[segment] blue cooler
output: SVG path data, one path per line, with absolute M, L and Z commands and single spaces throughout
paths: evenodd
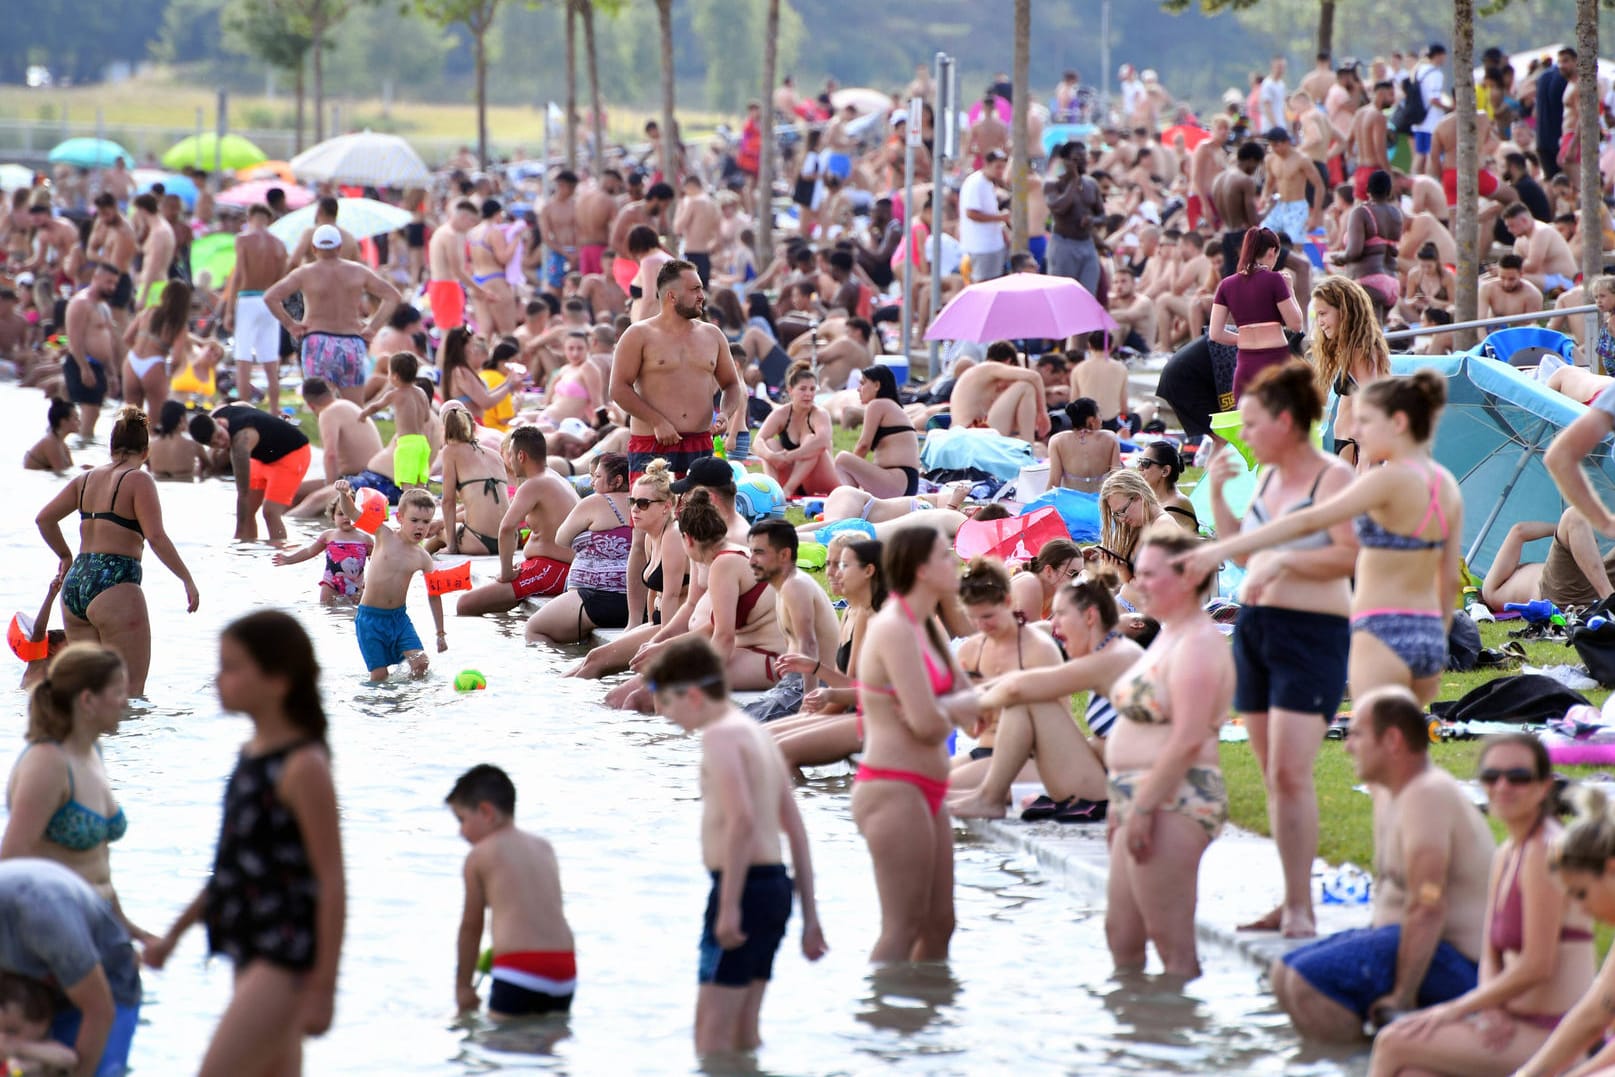
M 876 364 L 890 368 L 899 387 L 909 383 L 910 371 L 907 355 L 880 355 L 875 358 Z

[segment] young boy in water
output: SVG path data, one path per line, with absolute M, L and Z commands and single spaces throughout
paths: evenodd
M 464 863 L 465 903 L 458 938 L 455 990 L 457 1006 L 463 1012 L 477 1010 L 480 1000 L 471 982 L 478 963 L 485 908 L 491 913 L 493 942 L 489 1015 L 496 1018 L 566 1012 L 570 1007 L 577 980 L 573 936 L 564 915 L 558 864 L 550 842 L 515 827 L 514 818 L 516 790 L 508 775 L 498 767 L 482 763 L 463 773 L 445 799 L 459 823 L 461 835 L 473 846 Z
M 66 1072 L 77 1066 L 78 1056 L 73 1049 L 52 1039 L 49 1031 L 55 1012 L 54 991 L 43 982 L 19 975 L 0 972 L 0 1063 L 8 1076 Z
M 728 702 L 723 660 L 704 637 L 682 636 L 669 643 L 647 668 L 648 684 L 660 713 L 686 731 L 702 734 L 703 859 L 712 877 L 701 943 L 694 1043 L 698 1054 L 751 1050 L 760 1045 L 758 1019 L 761 1003 L 791 911 L 793 892 L 800 895 L 803 915 L 802 953 L 816 962 L 827 950 L 817 916 L 810 849 L 783 756 L 771 735 Z M 780 856 L 781 830 L 788 841 L 797 876 L 794 886 Z
M 394 481 L 399 488 L 425 487 L 429 479 L 431 447 L 427 432 L 431 417 L 430 396 L 414 382 L 419 368 L 419 359 L 410 352 L 398 352 L 389 357 L 389 387 L 361 411 L 361 419 L 367 419 L 386 407 L 392 407 L 395 420 L 394 459 Z
M 432 557 L 419 545 L 426 537 L 438 506 L 429 491 L 417 488 L 405 491 L 399 502 L 397 530 L 382 525 L 376 529 L 374 549 L 366 565 L 364 585 L 355 622 L 357 639 L 372 682 L 385 681 L 391 665 L 406 661 L 413 676 L 424 676 L 430 662 L 404 607 L 411 578 L 418 572 L 425 574 L 433 569 Z M 346 479 L 336 481 L 337 507 L 354 521 L 362 517 Z M 438 653 L 447 650 L 441 597 L 431 593 L 429 602 L 435 626 Z

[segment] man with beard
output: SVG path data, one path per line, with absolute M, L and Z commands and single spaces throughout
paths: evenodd
M 629 456 L 631 472 L 637 477 L 655 457 L 665 458 L 676 476 L 682 477 L 695 459 L 713 454 L 712 399 L 715 391 L 722 391 L 722 414 L 732 419 L 731 429 L 745 430 L 745 392 L 722 330 L 703 320 L 706 296 L 695 266 L 686 260 L 674 259 L 663 265 L 656 278 L 656 291 L 661 307 L 660 313 L 629 326 L 618 343 L 613 359 L 610 398 L 630 416 Z
M 1508 254 L 1499 259 L 1496 277 L 1481 282 L 1478 299 L 1478 316 L 1482 319 L 1510 315 L 1533 313 L 1543 310 L 1542 293 L 1529 281 L 1524 278 L 1523 260 L 1518 254 Z
M 86 248 L 91 261 L 109 263 L 116 268 L 119 275 L 117 288 L 110 300 L 114 322 L 121 338 L 133 310 L 134 286 L 130 270 L 138 245 L 134 230 L 119 210 L 117 197 L 109 191 L 96 197 L 94 224 Z
M 118 337 L 109 304 L 117 291 L 120 273 L 116 266 L 105 262 L 96 264 L 89 286 L 77 293 L 67 305 L 66 320 L 69 354 L 61 361 L 66 397 L 81 408 L 81 437 L 86 441 L 92 440 L 95 425 L 109 388 L 109 373 L 118 370 L 115 347 Z

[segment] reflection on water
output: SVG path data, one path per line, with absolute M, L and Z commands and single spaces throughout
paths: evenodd
M 201 611 L 186 615 L 181 585 L 149 556 L 144 589 L 156 627 L 150 693 L 106 746 L 107 767 L 131 822 L 113 857 L 120 898 L 136 924 L 161 931 L 203 882 L 211 863 L 224 782 L 249 724 L 220 714 L 212 687 L 218 629 L 253 606 L 273 601 L 293 609 L 313 636 L 323 668 L 348 869 L 349 919 L 335 1029 L 307 1048 L 309 1074 L 659 1074 L 698 1071 L 691 1047 L 697 950 L 708 878 L 699 858 L 698 743 L 656 718 L 601 709 L 601 686 L 558 677 L 576 655 L 523 647 L 519 618 L 448 620 L 449 647 L 425 681 L 367 685 L 348 612 L 318 606 L 318 563 L 274 568 L 263 545 L 232 544 L 232 488 L 217 482 L 160 488 L 167 526 L 201 587 Z M 958 927 L 949 964 L 869 969 L 878 905 L 866 851 L 849 817 L 845 769 L 812 779 L 799 793 L 813 848 L 828 956 L 812 966 L 800 955 L 800 917 L 793 919 L 761 1017 L 764 1046 L 755 1059 L 712 1059 L 707 1071 L 787 1074 L 1178 1073 L 1360 1073 L 1361 1064 L 1297 1057 L 1295 1038 L 1246 963 L 1207 952 L 1207 974 L 1177 993 L 1154 981 L 1113 979 L 1097 910 L 1042 873 L 1031 858 L 960 831 L 957 853 Z M 478 761 L 506 767 L 519 789 L 518 821 L 555 842 L 578 950 L 580 985 L 569 1021 L 498 1026 L 453 1015 L 454 943 L 463 897 L 459 870 L 466 850 L 442 798 L 459 773 Z M 227 963 L 207 961 L 201 931 L 188 935 L 163 972 L 146 977 L 147 1003 L 133 1058 L 140 1077 L 193 1073 L 231 989 Z M 0 611 L 36 609 L 55 565 L 31 521 L 62 479 L 11 471 L 1 529 Z M 0 461 L 18 461 L 45 412 L 38 395 L 0 386 Z M 19 694 L 0 720 L 0 764 L 20 748 L 25 719 Z M 470 666 L 487 674 L 487 691 L 455 694 L 451 675 Z M 418 627 L 428 615 L 418 589 L 410 605 Z

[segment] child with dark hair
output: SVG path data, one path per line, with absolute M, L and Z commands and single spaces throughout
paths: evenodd
M 564 1012 L 570 1008 L 576 984 L 575 940 L 565 918 L 557 859 L 549 841 L 515 827 L 516 788 L 504 770 L 481 763 L 462 774 L 445 799 L 459 823 L 461 835 L 473 846 L 464 863 L 465 906 L 458 934 L 455 991 L 459 1011 L 475 1011 L 481 1004 L 472 982 L 478 963 L 485 909 L 491 914 L 493 940 L 489 1016 L 497 1018 Z

